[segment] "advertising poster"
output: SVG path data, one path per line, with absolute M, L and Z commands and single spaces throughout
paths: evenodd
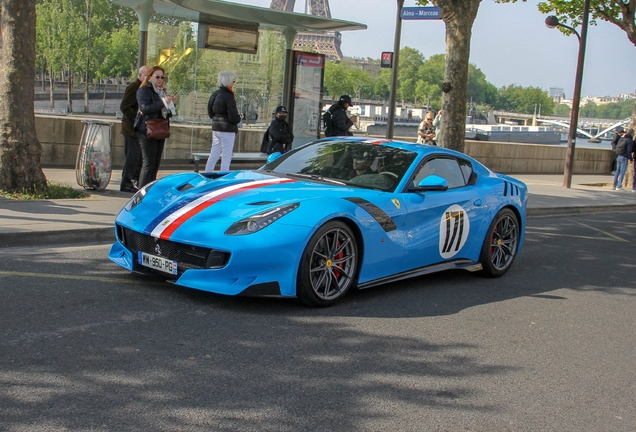
M 320 128 L 320 115 L 321 99 L 325 59 L 324 55 L 315 53 L 295 52 L 294 112 L 293 117 L 294 147 L 296 147 L 319 138 Z

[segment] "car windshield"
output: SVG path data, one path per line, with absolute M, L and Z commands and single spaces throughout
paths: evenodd
M 334 184 L 376 189 L 384 191 L 394 191 L 416 157 L 417 152 L 363 142 L 330 140 L 313 142 L 287 153 L 261 168 L 261 170 L 292 177 L 296 176 L 305 179 L 328 182 Z

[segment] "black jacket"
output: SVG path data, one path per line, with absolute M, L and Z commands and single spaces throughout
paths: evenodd
M 627 140 L 626 151 L 622 156 L 626 157 L 629 161 L 633 161 L 633 157 L 632 153 L 634 152 L 634 143 L 633 138 L 630 134 L 626 133 L 623 137 Z
M 137 92 L 140 87 L 141 83 L 140 79 L 136 79 L 127 86 L 122 100 L 120 104 L 120 110 L 123 114 L 121 124 L 121 134 L 129 136 L 136 136 L 134 129 L 134 122 L 135 122 L 138 109 L 137 97 L 136 96 Z
M 335 103 L 328 109 L 332 114 L 332 119 L 334 132 L 328 136 L 350 136 L 353 134 L 348 130 L 353 126 L 353 122 L 349 119 L 343 106 L 339 103 Z
M 208 114 L 212 121 L 212 131 L 229 132 L 238 133 L 238 128 L 237 126 L 241 119 L 237 109 L 233 92 L 222 85 L 219 89 L 212 93 L 208 102 Z
M 286 120 L 282 120 L 278 118 L 273 119 L 268 129 L 270 140 L 270 146 L 266 152 L 269 154 L 276 152 L 284 153 L 290 150 L 294 137 L 292 130 Z
M 139 131 L 146 132 L 146 128 L 145 119 L 149 119 L 164 118 L 162 114 L 162 110 L 165 106 L 163 102 L 150 83 L 149 85 L 140 87 L 137 93 L 138 110 L 134 125 L 134 129 Z M 169 112 L 166 118 L 170 118 L 171 114 Z
M 614 152 L 616 148 L 616 146 L 617 144 L 619 140 L 619 139 L 623 136 L 617 133 L 616 133 L 611 142 L 611 147 Z

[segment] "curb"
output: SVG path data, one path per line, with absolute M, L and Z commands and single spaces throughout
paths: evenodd
M 105 243 L 113 243 L 115 239 L 114 227 L 103 228 L 81 229 L 51 231 L 29 232 L 0 233 L 0 249 L 5 248 L 21 247 L 40 246 L 59 246 L 72 244 Z
M 632 204 L 628 205 L 614 205 L 592 206 L 564 207 L 542 208 L 531 208 L 527 209 L 526 214 L 527 217 L 560 216 L 558 215 L 571 215 L 591 213 L 611 212 L 628 211 L 632 211 L 636 210 L 636 204 Z
M 28 232 L 0 233 L 0 249 L 20 247 L 47 246 L 63 246 L 77 244 L 113 243 L 115 240 L 114 227 L 108 227 L 106 228 L 92 228 L 67 230 Z M 636 211 L 636 204 L 632 205 L 616 205 L 594 206 L 564 207 L 542 208 L 531 208 L 527 209 L 527 217 L 541 217 L 584 214 L 607 212 L 632 211 Z

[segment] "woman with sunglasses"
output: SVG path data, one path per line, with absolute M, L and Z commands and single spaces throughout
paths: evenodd
M 158 66 L 153 66 L 137 92 L 137 100 L 139 108 L 135 121 L 134 128 L 140 143 L 142 155 L 142 167 L 140 175 L 138 187 L 140 188 L 156 179 L 165 142 L 165 139 L 149 139 L 146 134 L 146 120 L 159 118 L 168 119 L 176 113 L 174 105 L 177 99 L 176 96 L 167 95 L 167 90 L 164 85 L 165 79 L 164 69 Z
M 219 89 L 213 92 L 208 102 L 208 112 L 209 116 L 212 120 L 212 141 L 210 154 L 206 165 L 205 172 L 213 171 L 220 156 L 221 158 L 221 171 L 229 171 L 235 139 L 241 119 L 237 109 L 233 90 L 233 86 L 236 81 L 236 76 L 233 72 L 227 71 L 221 71 L 218 75 L 218 81 Z

